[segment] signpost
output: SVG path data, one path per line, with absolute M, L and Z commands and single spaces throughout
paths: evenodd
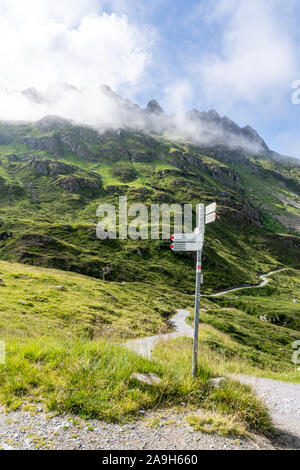
M 203 234 L 198 234 L 193 233 L 189 234 L 181 234 L 175 235 L 171 238 L 172 242 L 171 249 L 174 251 L 198 251 L 202 250 L 203 244 Z
M 200 286 L 203 281 L 201 259 L 204 240 L 205 225 L 215 221 L 216 217 L 216 213 L 215 212 L 217 207 L 216 202 L 205 207 L 204 204 L 199 204 L 198 209 L 198 215 L 197 226 L 193 234 L 176 234 L 171 237 L 172 243 L 170 247 L 173 251 L 197 251 L 196 272 L 195 301 L 194 335 L 193 348 L 192 373 L 192 376 L 195 377 L 197 370 L 198 339 L 199 327 L 199 317 L 200 295 Z
M 207 215 L 216 211 L 217 205 L 216 203 L 213 203 L 211 204 L 207 206 L 206 206 L 205 210 L 205 214 Z

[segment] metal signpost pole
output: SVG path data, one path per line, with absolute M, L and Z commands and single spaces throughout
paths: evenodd
M 197 365 L 198 343 L 199 321 L 200 292 L 201 280 L 201 256 L 202 252 L 197 250 L 196 278 L 195 297 L 195 307 L 194 330 L 193 352 L 192 371 L 192 376 L 195 377 L 197 370 Z
M 172 243 L 170 247 L 174 252 L 181 251 L 197 251 L 196 276 L 195 299 L 195 309 L 194 332 L 193 352 L 192 369 L 192 376 L 195 377 L 197 370 L 198 337 L 199 327 L 199 317 L 200 295 L 200 289 L 202 281 L 202 272 L 201 259 L 204 240 L 205 225 L 215 221 L 216 219 L 216 214 L 215 212 L 217 207 L 216 203 L 213 203 L 205 207 L 204 204 L 199 204 L 198 211 L 198 225 L 194 231 L 194 233 L 175 234 L 171 237 Z
M 197 370 L 197 365 L 198 343 L 199 321 L 200 292 L 201 282 L 201 274 L 202 270 L 201 261 L 202 250 L 197 252 L 196 273 L 195 301 L 194 327 L 193 355 L 192 368 L 192 376 L 195 377 Z M 198 222 L 197 229 L 199 233 L 204 233 L 205 222 L 204 219 L 204 205 L 199 203 Z

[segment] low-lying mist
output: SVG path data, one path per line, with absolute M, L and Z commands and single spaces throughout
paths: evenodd
M 269 150 L 261 137 L 249 126 L 241 128 L 227 117 L 221 118 L 216 111 L 200 112 L 194 110 L 187 112 L 178 112 L 171 115 L 165 114 L 157 102 L 153 99 L 145 109 L 123 98 L 104 85 L 96 89 L 78 89 L 71 85 L 63 83 L 52 84 L 44 93 L 32 88 L 21 91 L 0 90 L 0 121 L 37 121 L 48 115 L 54 115 L 70 120 L 74 123 L 93 127 L 101 133 L 109 129 L 128 128 L 148 133 L 156 133 L 177 141 L 188 141 L 205 146 L 209 146 L 222 144 L 232 148 L 242 148 L 253 153 L 261 153 Z

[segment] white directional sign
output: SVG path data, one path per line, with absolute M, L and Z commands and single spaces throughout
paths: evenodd
M 205 207 L 204 222 L 204 224 L 195 228 L 194 232 L 195 234 L 204 233 L 204 225 L 215 221 L 216 219 L 216 215 L 215 210 L 216 212 L 217 204 L 215 203 L 213 203 Z M 198 218 L 201 219 L 201 217 Z
M 215 221 L 216 219 L 216 215 L 215 210 L 216 212 L 217 204 L 215 203 L 209 204 L 211 205 L 206 206 L 205 211 L 205 224 L 207 224 Z
M 178 241 L 192 241 L 196 240 L 197 237 L 195 233 L 183 233 L 181 234 L 174 234 L 171 238 L 171 240 Z M 202 238 L 202 235 L 201 236 Z
M 205 224 L 207 224 L 215 221 L 216 219 L 216 213 L 213 213 L 206 215 L 205 220 Z
M 187 242 L 181 243 L 179 244 L 175 242 L 172 246 L 171 244 L 171 249 L 174 251 L 181 251 L 181 252 L 185 251 L 189 252 L 196 251 L 201 251 L 203 246 L 203 243 L 191 242 Z
M 205 212 L 207 216 L 209 214 L 216 211 L 217 205 L 216 203 L 213 203 L 211 204 L 207 206 L 206 205 Z
M 202 250 L 203 244 L 203 236 L 202 234 L 198 234 L 192 233 L 188 234 L 184 233 L 185 234 L 177 234 L 171 237 L 172 243 L 170 247 L 173 251 L 198 251 Z

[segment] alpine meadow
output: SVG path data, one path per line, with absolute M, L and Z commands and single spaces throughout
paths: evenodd
M 217 110 L 202 111 L 200 97 L 191 110 L 179 103 L 181 94 L 190 104 L 187 88 L 178 88 L 178 111 L 166 109 L 157 88 L 159 62 L 145 101 L 133 102 L 142 88 L 140 68 L 145 67 L 143 29 L 133 29 L 129 20 L 132 10 L 98 16 L 91 0 L 88 14 L 81 24 L 74 11 L 74 25 L 55 23 L 61 11 L 54 9 L 40 32 L 43 48 L 49 39 L 48 64 L 41 57 L 41 81 L 49 86 L 23 86 L 22 75 L 10 86 L 1 87 L 0 142 L 0 449 L 113 449 L 300 448 L 299 419 L 300 352 L 300 159 L 273 150 L 272 139 L 255 130 L 254 113 L 249 113 L 249 124 L 240 126 L 234 116 L 244 111 L 244 101 L 256 98 L 256 89 L 242 90 L 242 79 L 233 81 L 224 63 L 228 49 L 234 51 L 231 66 L 234 70 L 235 58 L 246 66 L 236 49 L 252 32 L 254 13 L 250 7 L 251 29 L 241 2 L 210 0 L 215 16 L 199 0 L 197 14 L 206 18 L 207 30 L 196 30 L 209 37 L 213 22 L 231 15 L 232 21 L 223 36 L 222 59 L 209 69 L 212 84 L 217 81 L 219 71 L 232 93 L 243 94 L 237 105 L 226 87 L 218 110 L 205 82 L 193 87 L 210 98 Z M 192 232 L 197 227 L 197 205 L 216 205 L 216 220 L 206 225 L 202 258 L 198 360 L 196 375 L 192 376 L 196 252 L 170 250 L 171 240 L 162 235 L 162 222 L 158 239 L 151 237 L 150 216 L 145 228 L 148 237 L 122 237 L 119 199 L 127 197 L 128 208 L 137 203 L 150 213 L 153 206 L 170 209 L 170 236 L 177 232 L 172 207 L 190 205 Z M 99 237 L 96 231 L 101 218 L 99 207 L 115 207 L 115 236 Z M 188 74 L 187 57 L 195 50 L 195 39 L 189 39 L 181 32 L 191 50 L 182 55 L 182 74 Z M 92 65 L 84 41 L 91 37 L 100 47 Z M 249 81 L 261 84 L 270 76 L 254 65 L 255 77 L 248 68 Z M 205 56 L 192 72 L 201 76 L 211 63 Z M 177 63 L 178 57 L 161 69 L 161 81 L 167 78 Z M 261 48 L 252 33 L 263 68 L 263 40 L 274 29 L 265 27 Z M 57 43 L 64 53 L 55 59 L 55 79 L 51 85 L 54 53 Z M 223 114 L 227 98 L 232 101 L 233 120 Z M 63 59 L 76 50 L 80 67 Z M 82 69 L 98 83 L 94 88 L 84 82 Z M 7 57 L 8 69 L 0 72 L 4 85 L 13 61 Z M 14 51 L 13 32 L 7 29 L 8 49 Z M 45 11 L 36 7 L 37 21 L 43 21 Z M 250 63 L 253 59 L 250 44 L 246 47 Z M 60 31 L 58 39 L 50 28 L 56 26 Z M 284 56 L 284 39 L 282 47 L 276 57 Z M 269 18 L 262 9 L 262 23 Z M 274 102 L 265 97 L 266 108 Z M 126 68 L 131 53 L 130 74 Z M 153 30 L 145 26 L 145 37 Z M 210 60 L 216 60 L 216 52 L 211 52 Z M 104 49 L 113 28 L 111 42 Z M 24 59 L 24 78 L 28 74 Z M 128 92 L 137 86 L 136 94 Z M 135 219 L 128 214 L 128 223 Z

